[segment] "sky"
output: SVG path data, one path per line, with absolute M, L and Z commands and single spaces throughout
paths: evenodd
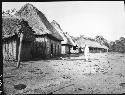
M 121 37 L 125 37 L 125 10 L 124 1 L 62 1 L 59 2 L 2 2 L 2 10 L 6 11 L 6 10 L 15 8 L 18 11 L 24 4 L 29 3 L 34 5 L 39 10 L 43 13 L 44 13 L 47 18 L 49 21 L 50 22 L 53 20 L 57 21 L 60 25 L 62 29 L 64 32 L 68 32 L 71 36 L 77 37 L 81 35 L 85 35 L 84 36 L 93 38 L 98 35 L 102 36 L 109 41 L 113 41 L 117 40 Z

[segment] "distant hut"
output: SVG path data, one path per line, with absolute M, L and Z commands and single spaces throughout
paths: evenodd
M 26 20 L 35 32 L 34 34 L 35 36 L 35 40 L 32 47 L 32 54 L 33 58 L 48 58 L 53 57 L 58 55 L 58 57 L 61 53 L 61 42 L 63 39 L 53 27 L 49 22 L 45 16 L 44 14 L 31 4 L 28 3 L 24 5 L 15 15 L 19 16 Z
M 72 44 L 72 47 L 70 49 L 70 53 L 78 53 L 77 49 L 77 45 L 76 44 L 72 37 L 70 36 L 68 32 L 65 33 L 68 39 Z
M 95 53 L 100 52 L 104 52 L 108 51 L 108 47 L 104 45 L 102 45 L 99 43 L 91 39 L 81 36 L 82 37 L 80 37 L 75 41 L 79 49 L 79 52 L 84 52 L 85 44 L 89 47 L 89 51 Z
M 51 23 L 52 26 L 57 30 L 64 40 L 64 41 L 61 42 L 62 49 L 61 52 L 63 54 L 70 54 L 71 53 L 71 49 L 74 45 L 75 47 L 75 44 L 72 40 L 68 33 L 66 32 L 67 33 L 63 32 L 63 31 L 58 23 L 57 23 L 54 19 Z
M 6 60 L 18 60 L 19 48 L 20 40 L 20 36 L 21 32 L 23 34 L 22 45 L 20 57 L 20 60 L 27 60 L 32 58 L 31 53 L 31 48 L 32 42 L 33 42 L 35 38 L 32 29 L 28 24 L 28 22 L 19 17 L 13 16 L 2 16 L 2 35 L 3 45 L 2 43 L 3 49 L 3 59 Z

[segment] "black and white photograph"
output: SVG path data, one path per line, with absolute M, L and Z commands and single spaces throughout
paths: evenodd
M 2 48 L 3 74 L 1 75 L 3 78 L 3 91 L 0 91 L 3 95 L 44 94 L 125 94 L 125 5 L 124 1 L 58 1 L 60 2 L 54 1 L 50 2 L 2 2 Z

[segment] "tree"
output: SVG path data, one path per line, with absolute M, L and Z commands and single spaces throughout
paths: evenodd
M 110 45 L 109 43 L 110 47 L 109 45 L 110 49 L 110 50 L 114 52 L 118 52 L 125 53 L 125 38 L 124 37 L 120 37 L 119 40 L 116 40 L 113 42 L 114 41 L 110 42 Z
M 105 45 L 105 46 L 109 47 L 109 44 L 107 40 L 102 36 L 96 36 L 95 39 L 95 41 L 99 42 L 101 45 Z
M 115 46 L 116 46 L 115 42 L 111 41 L 109 44 L 109 50 L 114 52 L 115 50 Z
M 6 16 L 15 14 L 17 12 L 15 8 L 13 9 L 8 10 L 4 11 L 3 9 L 2 13 L 2 16 Z
M 119 41 L 115 42 L 118 44 L 116 44 L 119 48 L 119 52 L 123 52 L 124 54 L 125 50 L 125 38 L 124 37 L 120 37 Z
M 124 37 L 120 37 L 120 41 L 123 43 L 125 43 L 125 38 Z
M 97 36 L 96 35 L 95 40 L 101 44 L 103 44 L 104 39 L 103 36 Z
M 121 44 L 119 40 L 116 40 L 115 43 L 116 44 L 115 49 L 116 52 L 119 52 L 120 48 L 121 45 L 119 44 Z

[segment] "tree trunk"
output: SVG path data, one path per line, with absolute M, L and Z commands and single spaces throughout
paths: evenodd
M 17 68 L 19 68 L 20 64 L 21 51 L 22 44 L 23 34 L 21 32 L 20 37 L 20 41 L 19 50 L 18 57 Z

